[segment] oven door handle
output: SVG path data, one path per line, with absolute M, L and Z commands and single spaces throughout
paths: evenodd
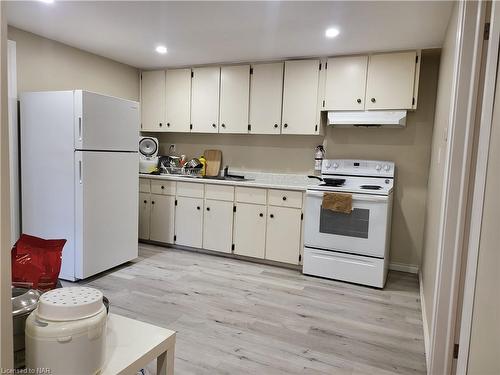
M 388 196 L 377 195 L 359 194 L 352 194 L 352 199 L 357 201 L 378 202 L 387 202 L 389 198 Z M 325 192 L 323 191 L 315 191 L 307 190 L 305 195 L 309 196 L 322 197 Z

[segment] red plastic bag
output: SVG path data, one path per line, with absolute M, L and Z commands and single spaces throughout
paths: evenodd
M 16 286 L 37 289 L 43 291 L 47 291 L 56 287 L 61 266 L 62 250 L 66 242 L 66 239 L 54 240 L 47 240 L 24 234 L 23 233 L 12 249 L 11 257 L 12 267 L 12 284 Z

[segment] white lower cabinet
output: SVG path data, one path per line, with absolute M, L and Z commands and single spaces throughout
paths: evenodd
M 265 252 L 266 222 L 266 217 L 267 207 L 263 205 L 244 203 L 238 203 L 236 206 L 236 211 L 234 215 L 234 230 L 233 234 L 234 254 L 242 255 L 251 257 L 264 258 Z
M 281 207 L 269 206 L 268 213 L 266 237 L 266 244 L 265 259 L 292 264 L 299 264 L 299 260 L 301 241 L 301 237 L 302 213 L 301 209 L 285 207 Z
M 233 225 L 233 202 L 206 199 L 205 204 L 203 226 L 203 249 L 217 251 L 227 253 L 231 253 Z
M 151 212 L 150 195 L 149 193 L 139 193 L 139 221 L 138 219 L 139 224 L 138 237 L 139 239 L 148 240 L 150 237 L 150 216 Z
M 202 248 L 203 220 L 203 198 L 183 197 L 177 197 L 177 203 L 175 211 L 175 243 L 179 245 Z
M 223 253 L 239 255 L 298 265 L 302 246 L 302 215 L 303 193 L 298 191 L 222 185 L 187 182 L 161 181 L 141 179 L 142 190 L 139 194 L 139 239 L 204 249 Z
M 168 243 L 174 243 L 174 228 L 175 206 L 175 196 L 151 194 L 150 211 L 149 239 L 153 241 Z

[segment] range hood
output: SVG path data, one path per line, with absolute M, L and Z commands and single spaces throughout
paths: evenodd
M 328 111 L 328 125 L 339 127 L 349 127 L 353 126 L 366 127 L 406 127 L 406 122 L 407 110 L 400 110 L 398 111 Z

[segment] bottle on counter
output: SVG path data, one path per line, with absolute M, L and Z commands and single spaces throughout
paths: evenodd
M 204 155 L 200 156 L 199 160 L 202 165 L 201 174 L 203 176 L 205 176 L 206 172 L 206 160 L 204 156 L 202 156 Z
M 323 145 L 319 145 L 316 147 L 315 156 L 315 171 L 320 172 L 321 172 L 322 167 L 322 163 L 325 155 L 325 151 Z

